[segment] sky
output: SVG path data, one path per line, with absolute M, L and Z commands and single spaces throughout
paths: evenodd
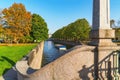
M 21 3 L 25 5 L 27 11 L 31 12 L 32 14 L 34 13 L 38 14 L 43 17 L 47 24 L 49 29 L 49 33 L 53 33 L 57 30 L 71 23 L 72 22 L 76 21 L 77 19 L 86 18 L 91 26 L 92 24 L 92 12 L 93 0 L 0 0 L 0 9 L 8 8 L 14 3 Z M 110 4 L 111 14 L 110 12 L 111 16 L 111 19 L 118 20 L 120 20 L 120 9 L 119 11 L 120 6 L 119 3 L 120 5 L 120 0 L 110 0 L 111 3 Z

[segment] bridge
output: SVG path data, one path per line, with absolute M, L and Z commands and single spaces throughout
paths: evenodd
M 40 60 L 42 55 L 41 50 L 42 52 L 43 48 L 39 46 L 43 45 L 42 44 L 38 46 L 35 50 L 31 55 L 28 60 L 18 62 L 16 65 L 16 67 L 18 74 L 18 80 L 99 80 L 118 80 L 120 79 L 119 70 L 119 63 L 120 47 L 111 41 L 111 39 L 115 37 L 115 35 L 114 30 L 110 28 L 110 12 L 109 1 L 111 0 L 93 0 L 93 27 L 90 34 L 91 40 L 90 45 L 87 45 L 77 46 L 68 51 L 65 55 L 61 57 L 47 65 L 41 68 L 40 65 Z

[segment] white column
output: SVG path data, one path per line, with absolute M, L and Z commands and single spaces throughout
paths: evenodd
M 104 46 L 116 46 L 116 45 L 112 43 L 111 39 L 114 38 L 115 38 L 115 31 L 111 29 L 113 28 L 110 27 L 110 0 L 93 0 L 93 21 L 91 33 L 90 35 L 91 39 L 91 43 L 90 43 L 91 45 Z
M 94 30 L 101 29 L 110 29 L 110 5 L 108 4 L 110 4 L 109 0 L 94 0 L 93 7 L 93 28 Z

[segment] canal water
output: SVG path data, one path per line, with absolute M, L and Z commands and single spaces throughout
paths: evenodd
M 44 66 L 49 63 L 53 61 L 58 58 L 64 54 L 65 54 L 65 51 L 60 50 L 56 48 L 54 43 L 51 41 L 45 41 L 44 47 L 43 58 L 42 62 L 42 66 Z

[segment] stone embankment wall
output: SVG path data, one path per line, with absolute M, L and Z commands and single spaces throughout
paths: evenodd
M 16 68 L 18 75 L 18 80 L 24 80 L 25 75 L 28 75 L 32 73 L 41 68 L 42 58 L 43 54 L 44 42 L 43 40 L 41 43 L 37 45 L 37 47 L 32 50 L 29 54 L 20 61 L 19 60 L 16 64 Z

